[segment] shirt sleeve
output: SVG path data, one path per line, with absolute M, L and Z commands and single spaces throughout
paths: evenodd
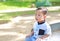
M 33 26 L 33 30 L 36 29 L 37 23 L 36 21 Z
M 46 24 L 47 29 L 45 30 L 45 34 L 47 34 L 51 35 L 51 28 L 49 24 Z

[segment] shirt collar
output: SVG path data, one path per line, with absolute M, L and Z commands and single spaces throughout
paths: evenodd
M 45 21 L 44 21 L 40 23 L 38 21 L 38 25 L 45 23 Z

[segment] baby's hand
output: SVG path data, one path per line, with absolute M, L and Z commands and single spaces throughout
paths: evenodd
M 42 39 L 41 38 L 37 38 L 36 41 L 42 41 Z
M 30 34 L 25 37 L 30 37 L 31 35 Z

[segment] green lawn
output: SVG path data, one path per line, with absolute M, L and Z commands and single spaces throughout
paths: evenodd
M 31 6 L 30 5 L 33 3 L 29 2 L 16 2 L 12 1 L 8 1 L 6 2 L 0 2 L 0 10 L 6 9 L 10 9 L 21 8 L 19 7 L 23 8 L 27 8 Z
M 12 0 L 14 1 L 10 0 L 9 2 L 9 0 L 5 2 L 0 2 L 0 10 L 6 9 L 10 9 L 21 8 L 19 7 L 23 8 L 27 8 L 31 7 L 31 4 L 36 2 L 34 1 L 36 0 L 30 0 L 32 1 L 27 0 L 21 1 L 16 1 Z M 60 0 L 49 0 L 52 4 L 52 6 L 60 6 Z
M 27 2 L 22 3 L 24 2 L 0 2 L 0 10 L 7 9 L 13 9 L 22 7 L 23 8 L 30 7 L 31 3 Z
M 25 11 L 23 12 L 16 12 L 4 13 L 0 13 L 0 20 L 9 20 L 14 17 L 19 16 L 29 15 L 34 14 L 34 11 Z

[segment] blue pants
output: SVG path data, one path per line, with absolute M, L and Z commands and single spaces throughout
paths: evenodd
M 37 39 L 31 36 L 29 37 L 28 37 L 24 40 L 27 41 L 35 41 Z
M 26 38 L 25 37 L 25 41 L 36 41 L 36 38 L 35 38 L 31 36 Z M 45 41 L 49 41 L 47 40 L 42 40 Z

